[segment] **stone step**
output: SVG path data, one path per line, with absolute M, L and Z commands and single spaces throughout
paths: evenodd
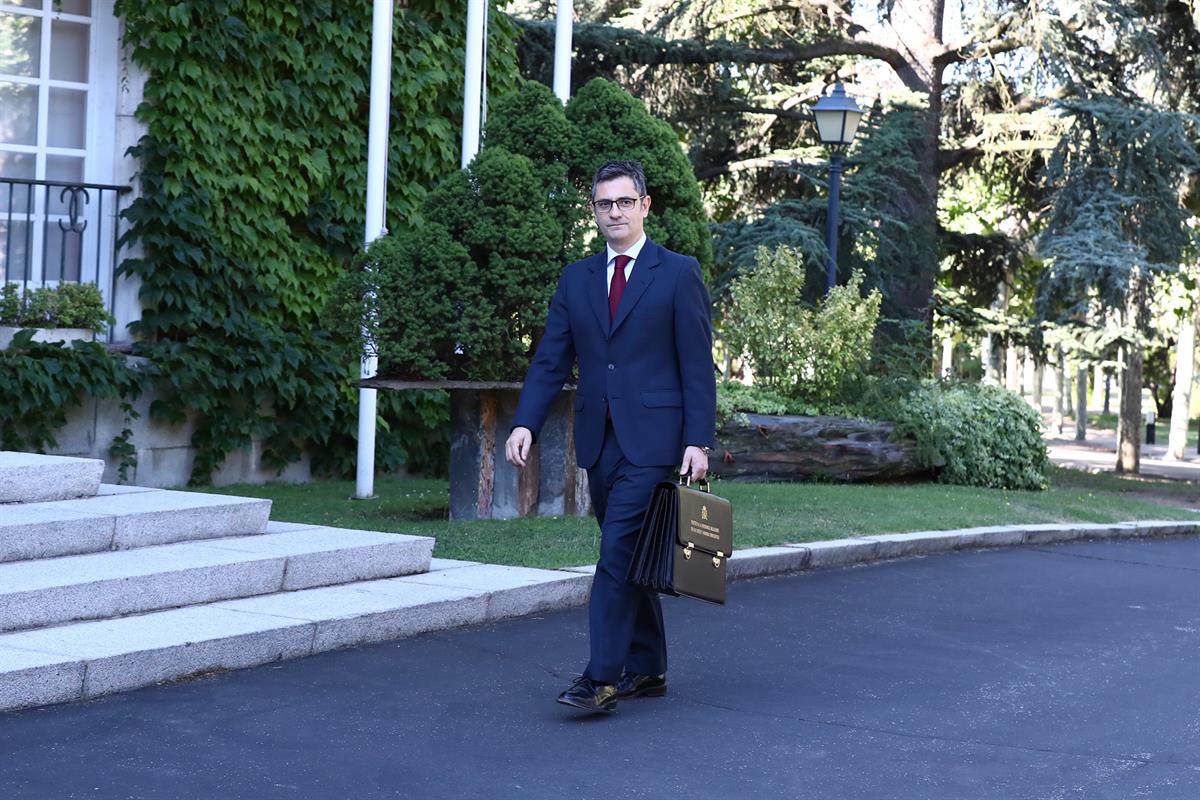
M 132 616 L 0 635 L 0 711 L 90 698 L 216 670 L 236 669 L 343 648 L 396 639 L 429 631 L 579 605 L 586 601 L 592 577 L 583 574 L 432 559 L 432 573 L 267 595 Z
M 126 549 L 184 541 L 261 533 L 266 525 L 271 506 L 270 500 L 201 493 L 100 485 L 96 496 L 77 499 L 0 506 L 0 563 Z
M 421 572 L 428 569 L 433 543 L 432 538 L 272 522 L 265 533 L 249 536 L 211 539 L 117 551 L 0 564 L 0 632 L 32 628 L 79 620 L 100 619 L 235 598 Z
M 0 504 L 19 503 L 29 503 L 91 496 L 96 494 L 104 468 L 103 460 L 55 456 L 0 450 Z

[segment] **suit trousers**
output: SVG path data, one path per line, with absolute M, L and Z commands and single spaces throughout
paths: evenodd
M 589 606 L 590 660 L 584 675 L 599 683 L 616 684 L 623 671 L 652 675 L 665 673 L 667 666 L 665 629 L 658 593 L 628 582 L 626 578 L 646 510 L 654 488 L 658 482 L 671 479 L 679 465 L 637 467 L 625 458 L 609 419 L 599 460 L 588 472 L 590 492 L 594 511 L 601 528 L 600 554 L 592 584 Z

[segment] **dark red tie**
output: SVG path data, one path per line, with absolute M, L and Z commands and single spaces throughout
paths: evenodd
M 618 255 L 615 259 L 615 267 L 609 291 L 610 321 L 615 320 L 620 301 L 627 282 L 625 268 L 632 259 L 629 255 Z

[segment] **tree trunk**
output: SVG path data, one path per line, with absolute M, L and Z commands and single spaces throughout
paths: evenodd
M 940 377 L 945 378 L 950 378 L 953 374 L 953 362 L 954 342 L 951 336 L 947 336 L 943 338 L 942 345 L 941 362 Z
M 1069 361 L 1066 353 L 1062 353 L 1061 358 L 1061 373 L 1062 381 L 1061 394 L 1063 399 L 1064 409 L 1065 416 L 1074 416 L 1074 409 L 1072 396 L 1073 386 L 1073 382 L 1070 377 Z
M 1141 400 L 1144 354 L 1141 345 L 1127 345 L 1122 346 L 1125 357 L 1125 367 L 1120 383 L 1120 413 L 1118 429 L 1118 449 L 1115 469 L 1117 473 L 1140 473 L 1140 451 L 1142 420 L 1142 404 Z M 1148 315 L 1145 299 L 1145 289 L 1139 268 L 1131 270 L 1127 306 L 1127 319 L 1132 321 L 1136 330 L 1144 330 Z
M 1118 347 L 1117 352 L 1117 361 L 1113 376 L 1113 387 L 1112 394 L 1115 395 L 1117 404 L 1117 415 L 1120 416 L 1120 405 L 1122 393 L 1122 385 L 1124 378 L 1126 367 L 1126 349 L 1123 347 Z M 1111 406 L 1111 402 L 1109 412 L 1112 413 Z
M 994 340 L 992 334 L 987 334 L 982 337 L 980 347 L 980 357 L 983 370 L 983 374 L 982 383 L 989 385 L 999 385 L 999 376 L 994 365 Z
M 908 441 L 890 441 L 894 424 L 835 417 L 775 416 L 746 413 L 725 424 L 717 433 L 717 448 L 711 460 L 711 471 L 724 479 L 755 481 L 799 481 L 817 478 L 852 482 L 906 478 L 929 472 L 920 462 L 916 444 Z
M 1075 405 L 1076 409 L 1076 425 L 1075 440 L 1086 440 L 1087 420 L 1087 394 L 1088 372 L 1086 367 L 1081 362 L 1077 367 L 1075 386 L 1077 393 Z
M 1187 442 L 1191 395 L 1194 376 L 1195 344 L 1196 327 L 1200 320 L 1200 304 L 1196 304 L 1192 314 L 1181 320 L 1177 340 L 1172 409 L 1167 457 L 1178 460 L 1184 458 Z
M 1055 351 L 1055 365 L 1051 367 L 1054 378 L 1055 389 L 1054 406 L 1052 422 L 1052 429 L 1056 435 L 1061 435 L 1063 431 L 1064 409 L 1064 404 L 1066 389 L 1066 384 L 1064 366 L 1064 358 L 1060 347 Z
M 1010 342 L 1006 347 L 1005 384 L 1006 388 L 1019 394 L 1021 393 L 1021 371 L 1017 348 Z
M 1033 356 L 1030 352 L 1030 348 L 1021 348 L 1021 395 L 1027 397 L 1031 397 L 1036 390 L 1033 389 L 1033 373 L 1037 371 L 1037 366 L 1033 362 Z
M 1144 357 L 1141 347 L 1125 345 L 1125 372 L 1120 383 L 1120 393 L 1117 461 L 1114 469 L 1118 473 L 1140 473 L 1140 460 L 1141 430 L 1143 422 L 1141 396 L 1142 373 Z
M 1033 368 L 1032 391 L 1032 405 L 1040 416 L 1043 411 L 1043 397 L 1045 370 L 1045 365 L 1040 361 L 1035 361 Z
M 922 256 L 915 258 L 910 275 L 900 271 L 891 276 L 886 294 L 904 317 L 929 321 L 931 317 L 931 300 L 939 269 L 937 250 L 938 221 L 937 210 L 940 182 L 939 150 L 942 118 L 945 63 L 937 60 L 945 49 L 942 41 L 945 0 L 894 0 L 886 6 L 886 15 L 894 47 L 906 56 L 907 70 L 898 71 L 899 76 L 909 89 L 928 98 L 928 106 L 921 121 L 921 135 L 912 142 L 919 185 L 899 192 L 893 199 L 891 210 L 908 223 L 911 237 Z

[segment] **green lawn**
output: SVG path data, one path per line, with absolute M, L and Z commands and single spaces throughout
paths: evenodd
M 1002 491 L 933 484 L 850 485 L 826 483 L 798 484 L 757 484 L 714 482 L 713 491 L 731 500 L 735 513 L 735 541 L 738 548 L 839 538 L 853 535 L 957 528 L 996 524 L 1081 521 L 1108 522 L 1141 519 L 1191 519 L 1198 516 L 1183 504 L 1200 507 L 1200 485 L 1120 477 L 1055 469 L 1052 488 L 1044 492 Z M 540 567 L 564 567 L 595 562 L 598 532 L 592 518 L 550 518 L 457 522 L 447 521 L 448 487 L 444 480 L 386 478 L 376 481 L 377 501 L 352 501 L 353 481 L 227 486 L 206 491 L 273 499 L 272 519 L 435 536 L 435 555 L 439 557 Z

